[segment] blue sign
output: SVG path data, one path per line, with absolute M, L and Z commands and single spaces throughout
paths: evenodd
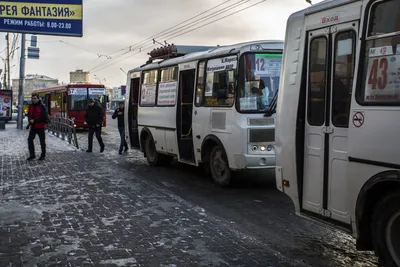
M 82 0 L 6 0 L 0 2 L 0 31 L 22 33 L 64 36 L 70 36 L 83 37 L 83 15 Z
M 39 55 L 40 49 L 36 47 L 28 47 L 27 51 L 28 53 L 27 55 L 28 59 L 39 59 Z
M 122 85 L 121 88 L 121 96 L 125 96 L 126 94 L 126 85 Z

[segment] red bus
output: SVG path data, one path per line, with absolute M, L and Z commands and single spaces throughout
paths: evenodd
M 63 118 L 68 118 L 74 120 L 74 126 L 77 128 L 87 128 L 87 125 L 84 119 L 85 110 L 87 106 L 87 101 L 91 98 L 98 102 L 104 111 L 104 118 L 102 126 L 106 127 L 106 103 L 109 101 L 105 89 L 104 85 L 98 84 L 69 84 L 60 86 L 33 90 L 33 93 L 38 93 L 49 113 L 49 116 L 59 116 Z

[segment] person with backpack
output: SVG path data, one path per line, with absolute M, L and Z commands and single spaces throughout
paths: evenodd
M 38 94 L 34 93 L 31 95 L 32 103 L 28 108 L 28 119 L 29 123 L 27 128 L 30 128 L 28 139 L 28 147 L 30 155 L 27 160 L 32 160 L 36 158 L 35 153 L 34 140 L 36 135 L 38 135 L 40 140 L 41 151 L 41 155 L 39 160 L 44 160 L 46 155 L 46 151 L 45 134 L 46 124 L 49 120 L 47 111 L 45 107 L 40 99 Z

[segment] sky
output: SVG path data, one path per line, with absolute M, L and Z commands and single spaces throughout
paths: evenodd
M 69 72 L 78 69 L 90 71 L 91 82 L 100 82 L 110 87 L 125 84 L 127 71 L 145 63 L 149 56 L 147 54 L 153 44 L 150 37 L 167 30 L 164 35 L 154 39 L 159 42 L 180 45 L 205 45 L 210 46 L 225 45 L 248 41 L 261 40 L 284 40 L 287 19 L 292 13 L 310 6 L 305 0 L 269 0 L 263 1 L 259 4 L 229 16 L 232 13 L 260 2 L 260 0 L 153 0 L 84 0 L 83 15 L 83 37 L 65 37 L 38 35 L 37 39 L 40 50 L 40 59 L 26 59 L 26 74 L 35 74 L 46 75 L 65 83 L 69 83 Z M 19 78 L 19 65 L 20 49 L 17 49 L 11 65 L 11 79 Z M 170 28 L 220 4 L 222 5 L 177 27 L 182 27 L 175 31 Z M 0 51 L 6 47 L 5 33 L 0 33 Z M 189 30 L 223 17 L 227 17 L 196 30 Z M 193 22 L 213 13 L 208 19 Z M 5 58 L 7 52 L 1 52 L 0 56 Z M 313 0 L 314 4 L 322 1 Z M 181 36 L 173 37 L 182 33 L 186 33 Z M 27 35 L 28 41 L 32 35 Z M 138 51 L 141 46 L 143 51 Z M 4 68 L 1 63 L 0 68 Z

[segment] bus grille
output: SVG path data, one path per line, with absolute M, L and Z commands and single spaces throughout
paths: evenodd
M 274 142 L 275 138 L 274 137 L 274 129 L 249 129 L 249 141 L 250 143 L 269 142 Z

